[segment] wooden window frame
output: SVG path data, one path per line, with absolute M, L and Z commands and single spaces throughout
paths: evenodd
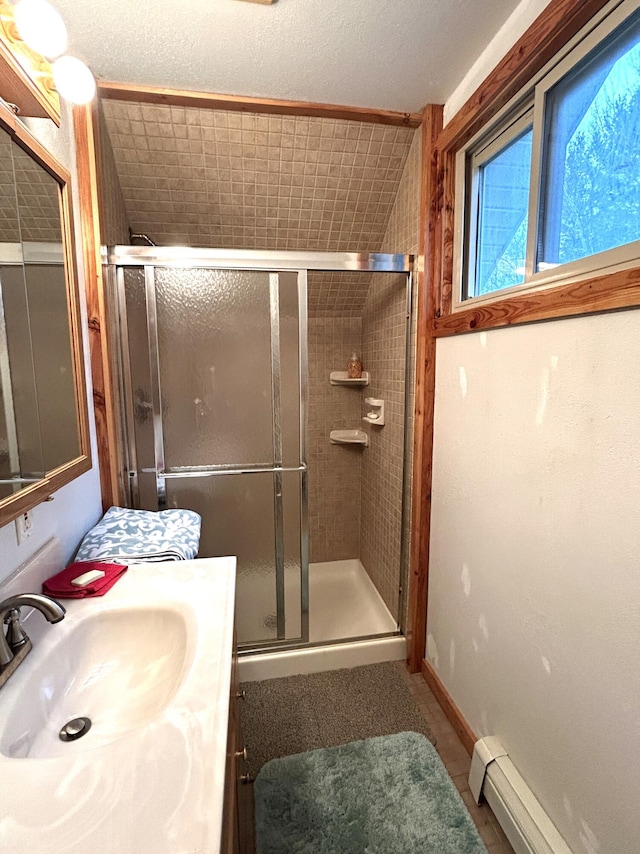
M 459 111 L 444 128 L 436 142 L 439 193 L 437 271 L 433 283 L 436 308 L 432 331 L 436 338 L 536 321 L 588 314 L 640 306 L 640 265 L 613 271 L 601 271 L 557 285 L 495 296 L 491 301 L 470 304 L 454 310 L 454 249 L 456 229 L 456 170 L 460 168 L 458 153 L 525 89 L 556 55 L 565 49 L 587 24 L 610 4 L 610 0 L 552 0 L 549 4 Z

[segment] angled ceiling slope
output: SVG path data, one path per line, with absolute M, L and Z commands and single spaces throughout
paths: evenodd
M 321 251 L 380 251 L 411 146 L 420 136 L 412 129 L 320 118 L 270 116 L 106 100 L 102 104 L 131 230 L 147 234 L 159 245 L 185 245 L 221 248 Z M 311 273 L 308 305 L 312 316 L 361 316 L 372 275 L 368 274 Z
M 339 251 L 379 251 L 415 131 L 407 128 L 318 118 L 269 116 L 223 111 L 112 101 L 106 100 L 103 106 L 131 228 L 149 234 L 156 243 L 228 248 Z

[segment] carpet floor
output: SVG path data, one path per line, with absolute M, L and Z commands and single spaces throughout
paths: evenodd
M 414 851 L 423 854 L 488 854 L 461 798 L 431 743 L 423 736 L 409 731 L 273 760 L 263 767 L 255 782 L 256 854 L 374 854 L 407 854 Z
M 254 777 L 265 763 L 273 759 L 369 738 L 411 730 L 423 734 L 434 742 L 432 734 L 395 664 L 385 663 L 300 676 L 288 677 L 242 684 L 247 696 L 241 710 L 243 734 L 248 753 L 247 771 Z

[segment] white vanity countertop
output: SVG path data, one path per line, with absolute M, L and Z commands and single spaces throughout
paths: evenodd
M 216 854 L 220 849 L 232 663 L 235 579 L 235 557 L 165 563 L 132 565 L 106 596 L 81 600 L 62 600 L 68 614 L 62 622 L 51 626 L 37 613 L 27 623 L 41 620 L 47 627 L 34 649 L 0 691 L 0 732 L 19 698 L 21 688 L 66 631 L 70 632 L 98 610 L 166 608 L 179 611 L 189 629 L 186 654 L 178 689 L 169 703 L 152 720 L 88 749 L 91 732 L 76 742 L 65 744 L 46 758 L 11 758 L 0 751 L 0 852 L 21 851 L 31 854 Z M 126 696 L 113 696 L 113 702 L 121 705 Z

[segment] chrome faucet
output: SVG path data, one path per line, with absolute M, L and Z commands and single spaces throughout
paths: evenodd
M 26 594 L 14 595 L 0 603 L 0 688 L 7 681 L 32 648 L 31 642 L 20 623 L 20 607 L 25 606 L 30 606 L 40 611 L 50 623 L 57 623 L 65 617 L 65 608 L 55 600 L 43 594 Z M 1 628 L 3 624 L 7 625 L 6 636 Z

